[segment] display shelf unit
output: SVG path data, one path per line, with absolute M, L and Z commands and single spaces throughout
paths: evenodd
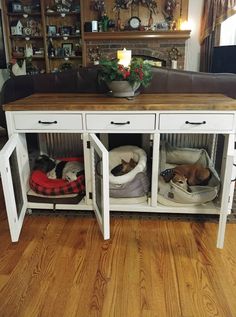
M 2 3 L 3 14 L 6 33 L 8 58 L 10 63 L 14 58 L 18 61 L 29 57 L 26 61 L 26 65 L 30 65 L 28 73 L 33 73 L 54 72 L 58 70 L 63 69 L 64 59 L 69 57 L 70 63 L 67 59 L 67 68 L 77 68 L 81 66 L 82 60 L 80 57 L 82 53 L 81 26 L 80 1 L 78 0 L 73 1 L 73 5 L 65 12 L 66 10 L 56 6 L 55 2 L 48 0 L 44 1 L 40 0 L 37 2 L 21 1 L 19 7 L 13 7 L 9 5 L 11 1 L 5 0 Z M 50 54 L 58 57 L 56 62 L 51 63 Z M 49 43 L 52 44 L 49 55 Z M 49 30 L 53 30 L 55 33 L 49 33 Z M 62 12 L 58 12 L 55 10 L 62 10 Z M 68 32 L 66 35 L 64 32 Z M 17 10 L 17 12 L 12 11 Z

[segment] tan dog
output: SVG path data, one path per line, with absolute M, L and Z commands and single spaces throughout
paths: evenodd
M 111 170 L 111 173 L 115 176 L 121 176 L 128 173 L 129 172 L 138 164 L 131 158 L 129 162 L 126 162 L 126 161 L 122 159 L 121 162 L 122 163 L 118 165 Z
M 163 171 L 160 175 L 164 178 L 165 182 L 169 182 L 172 178 L 172 181 L 180 184 L 184 184 L 187 180 L 187 185 L 191 186 L 200 185 L 207 185 L 209 180 L 211 176 L 210 170 L 209 169 L 204 167 L 200 164 L 188 164 L 184 165 L 179 165 L 174 168 Z
M 187 180 L 188 179 L 184 176 L 179 174 L 175 174 L 172 179 L 172 182 L 176 184 L 187 191 L 191 192 L 191 190 L 188 185 Z
M 207 185 L 211 175 L 210 171 L 208 168 L 204 168 L 202 165 L 198 164 L 195 164 L 191 165 L 182 165 L 176 166 L 173 170 L 174 175 L 180 175 L 185 177 L 189 186 L 203 185 Z

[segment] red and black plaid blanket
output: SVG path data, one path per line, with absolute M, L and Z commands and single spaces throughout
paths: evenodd
M 37 193 L 42 195 L 53 196 L 71 194 L 75 193 L 84 194 L 85 192 L 85 178 L 84 174 L 78 176 L 77 180 L 70 182 L 67 181 L 63 179 L 49 179 L 46 174 L 39 170 L 34 170 L 31 174 L 29 182 L 31 189 Z

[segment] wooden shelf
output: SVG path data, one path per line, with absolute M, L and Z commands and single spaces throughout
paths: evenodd
M 64 18 L 64 17 L 69 16 L 80 15 L 80 12 L 45 12 L 45 16 L 49 17 L 52 16 Z
M 27 15 L 29 17 L 33 16 L 40 17 L 41 15 L 41 13 L 39 12 L 33 12 L 29 13 L 25 12 L 20 12 L 18 13 L 7 13 L 8 16 L 13 17 L 21 17 L 25 18 L 24 15 Z
M 190 36 L 191 31 L 189 30 L 179 30 L 177 31 L 129 31 L 107 32 L 84 32 L 84 40 L 87 41 L 93 40 L 97 41 L 102 40 L 127 40 L 148 39 L 181 39 L 185 39 L 187 40 Z
M 32 36 L 28 35 L 30 36 L 24 35 L 11 35 L 10 38 L 16 40 L 24 40 L 28 41 L 30 40 L 39 39 L 43 40 L 43 36 Z
M 75 38 L 80 39 L 81 37 L 81 35 L 65 35 L 53 36 L 47 35 L 47 38 L 50 38 L 54 40 L 58 39 L 59 40 L 64 40 L 64 36 L 65 37 L 69 40 L 70 39 L 77 39 Z
M 81 59 L 82 57 L 80 54 L 79 56 L 75 56 L 61 57 L 58 56 L 54 57 L 47 57 L 51 60 L 60 60 L 58 59 L 67 61 L 69 60 L 76 59 Z

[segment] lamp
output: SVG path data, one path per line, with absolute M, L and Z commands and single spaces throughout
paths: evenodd
M 182 21 L 180 25 L 180 30 L 189 30 L 190 29 L 190 25 L 188 21 Z
M 130 65 L 131 61 L 131 57 L 132 51 L 130 50 L 126 50 L 126 48 L 122 49 L 124 50 L 118 50 L 117 53 L 118 64 L 125 66 L 123 67 L 128 67 Z

